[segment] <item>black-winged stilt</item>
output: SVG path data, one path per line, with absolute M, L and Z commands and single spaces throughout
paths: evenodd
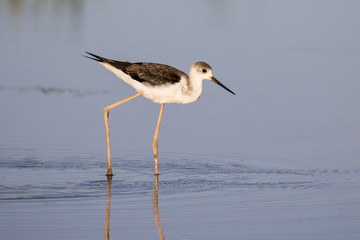
M 225 86 L 214 77 L 212 68 L 206 62 L 196 62 L 190 66 L 189 75 L 173 67 L 164 64 L 143 62 L 133 63 L 113 60 L 101 57 L 91 53 L 85 52 L 91 56 L 84 56 L 97 61 L 107 69 L 112 72 L 117 76 L 137 90 L 137 94 L 107 106 L 104 109 L 104 113 L 107 142 L 108 164 L 107 176 L 112 176 L 110 148 L 109 125 L 108 119 L 109 117 L 109 110 L 119 105 L 142 95 L 154 102 L 161 104 L 160 112 L 153 140 L 152 144 L 153 148 L 155 165 L 155 174 L 159 175 L 158 164 L 158 144 L 157 140 L 163 112 L 165 104 L 169 103 L 186 104 L 194 102 L 199 98 L 202 92 L 203 84 L 203 80 L 210 80 L 216 83 L 234 95 L 236 94 Z

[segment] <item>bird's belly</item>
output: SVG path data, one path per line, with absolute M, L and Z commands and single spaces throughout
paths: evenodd
M 162 104 L 174 103 L 181 104 L 186 104 L 191 103 L 195 101 L 199 98 L 201 93 L 199 94 L 184 94 L 181 90 L 180 86 L 175 84 L 176 85 L 170 85 L 151 87 L 144 89 L 143 90 L 143 96 L 153 101 L 154 102 Z

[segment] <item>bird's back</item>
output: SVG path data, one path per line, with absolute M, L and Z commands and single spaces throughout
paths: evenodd
M 185 73 L 171 66 L 165 64 L 144 62 L 139 62 L 133 63 L 125 61 L 120 61 L 104 58 L 94 54 L 86 52 L 93 57 L 87 57 L 97 61 L 103 65 L 110 65 L 115 70 L 119 70 L 129 76 L 134 80 L 139 81 L 137 82 L 148 84 L 152 86 L 160 86 L 166 84 L 172 84 L 180 82 L 181 77 L 188 77 Z M 115 71 L 108 69 L 113 72 Z
M 138 62 L 139 63 L 134 63 L 125 68 L 125 72 L 129 75 L 134 79 L 140 82 L 144 82 L 149 84 L 153 86 L 158 86 L 166 84 L 174 84 L 180 82 L 181 78 L 187 76 L 185 73 L 175 68 L 168 65 L 156 63 Z

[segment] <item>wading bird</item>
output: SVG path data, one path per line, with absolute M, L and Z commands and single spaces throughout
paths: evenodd
M 143 62 L 132 63 L 125 61 L 117 61 L 101 57 L 91 53 L 85 52 L 91 56 L 84 56 L 98 62 L 108 70 L 112 72 L 117 76 L 137 90 L 137 94 L 107 106 L 104 109 L 104 114 L 107 142 L 108 165 L 107 176 L 112 176 L 110 148 L 109 125 L 109 110 L 119 105 L 142 95 L 156 103 L 161 104 L 160 112 L 152 144 L 154 156 L 155 168 L 155 174 L 159 175 L 158 164 L 158 144 L 157 140 L 163 112 L 165 104 L 171 103 L 184 104 L 192 103 L 199 99 L 202 92 L 203 84 L 203 80 L 210 80 L 216 83 L 231 93 L 235 95 L 235 93 L 226 87 L 213 76 L 212 68 L 206 62 L 196 62 L 190 66 L 189 75 L 173 67 L 164 64 Z

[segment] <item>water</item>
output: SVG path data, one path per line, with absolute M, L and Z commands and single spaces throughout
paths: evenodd
M 360 58 L 359 3 L 355 1 L 178 1 L 174 2 L 148 1 L 12 1 L 0 1 L 0 45 L 2 49 L 0 66 L 0 239 L 260 239 L 359 239 L 360 205 L 359 197 L 360 179 L 359 152 L 360 132 L 359 62 Z M 140 97 L 110 111 L 110 122 L 114 178 L 106 179 L 106 145 L 102 110 L 104 106 L 130 96 L 134 91 L 94 62 L 82 57 L 85 50 L 107 57 L 132 61 L 147 61 L 167 63 L 186 71 L 193 61 L 206 61 L 213 67 L 215 76 L 238 95 L 233 96 L 210 82 L 205 82 L 203 95 L 196 103 L 188 105 L 166 105 L 159 136 L 159 178 L 155 179 L 151 143 L 160 106 Z
M 20 239 L 29 236 L 39 239 L 51 238 L 56 239 L 72 238 L 89 239 L 98 239 L 109 233 L 111 239 L 157 239 L 164 235 L 166 239 L 230 239 L 237 238 L 256 239 L 260 238 L 271 239 L 302 239 L 308 237 L 312 239 L 336 239 L 342 237 L 355 240 L 359 233 L 357 229 L 359 214 L 358 208 L 359 170 L 315 169 L 309 170 L 278 168 L 280 167 L 267 168 L 241 163 L 237 157 L 164 153 L 161 163 L 161 174 L 158 180 L 153 174 L 152 159 L 142 153 L 125 153 L 121 159 L 115 157 L 113 166 L 116 174 L 112 180 L 106 180 L 104 173 L 106 166 L 96 154 L 92 156 L 67 151 L 67 154 L 57 154 L 53 157 L 55 149 L 47 156 L 29 155 L 29 150 L 17 149 L 18 156 L 12 157 L 13 149 L 2 149 L 1 170 L 1 184 L 2 239 Z

